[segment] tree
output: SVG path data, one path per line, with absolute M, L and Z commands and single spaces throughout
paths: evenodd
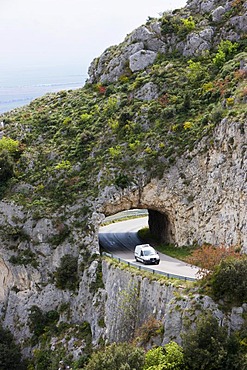
M 21 359 L 21 354 L 19 346 L 15 343 L 13 336 L 10 331 L 6 330 L 4 330 L 1 325 L 0 328 L 0 369 L 3 370 L 23 370 L 26 368 L 24 364 Z
M 133 345 L 126 343 L 118 344 L 114 343 L 94 353 L 88 363 L 84 369 L 87 370 L 107 370 L 105 369 L 114 370 L 142 370 L 144 363 L 144 350 L 140 348 L 134 347 Z

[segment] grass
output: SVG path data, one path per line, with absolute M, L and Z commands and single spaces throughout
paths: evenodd
M 195 247 L 193 246 L 188 246 L 176 247 L 172 244 L 168 244 L 162 245 L 163 244 L 156 246 L 156 249 L 160 252 L 167 255 L 180 260 L 187 262 L 187 259 L 192 253 L 195 249 Z
M 187 259 L 192 253 L 195 249 L 195 246 L 187 246 L 177 247 L 173 244 L 163 244 L 159 242 L 152 236 L 148 227 L 147 227 L 140 229 L 138 232 L 138 236 L 145 242 L 150 244 L 155 247 L 156 250 L 171 257 L 187 262 Z

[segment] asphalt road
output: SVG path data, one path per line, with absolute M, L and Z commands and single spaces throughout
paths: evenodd
M 134 249 L 137 244 L 144 244 L 139 238 L 137 234 L 138 230 L 148 225 L 148 216 L 139 218 L 113 223 L 106 226 L 102 226 L 99 231 L 99 241 L 101 246 L 108 252 L 114 255 L 138 266 L 143 264 L 135 261 L 134 254 Z M 197 271 L 198 273 L 198 268 L 187 264 L 181 261 L 163 254 L 159 253 L 160 257 L 160 265 L 145 265 L 145 268 L 149 268 L 153 270 L 167 272 L 165 273 L 191 278 L 198 278 Z

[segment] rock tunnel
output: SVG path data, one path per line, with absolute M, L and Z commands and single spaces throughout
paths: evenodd
M 152 236 L 155 240 L 164 244 L 171 244 L 175 243 L 175 241 L 173 229 L 174 229 L 170 219 L 167 213 L 161 212 L 157 210 L 151 209 L 147 209 L 148 223 L 149 229 Z M 110 221 L 111 219 L 123 217 L 124 214 L 132 213 L 133 210 L 133 214 L 138 214 L 139 211 L 144 211 L 144 209 L 131 209 L 116 213 L 112 213 L 112 215 L 106 218 Z

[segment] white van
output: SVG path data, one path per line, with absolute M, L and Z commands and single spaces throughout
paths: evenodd
M 143 244 L 139 245 L 136 245 L 134 254 L 135 256 L 135 260 L 138 261 L 139 261 L 145 264 L 159 264 L 160 260 L 160 258 L 158 254 L 154 248 L 148 244 Z

